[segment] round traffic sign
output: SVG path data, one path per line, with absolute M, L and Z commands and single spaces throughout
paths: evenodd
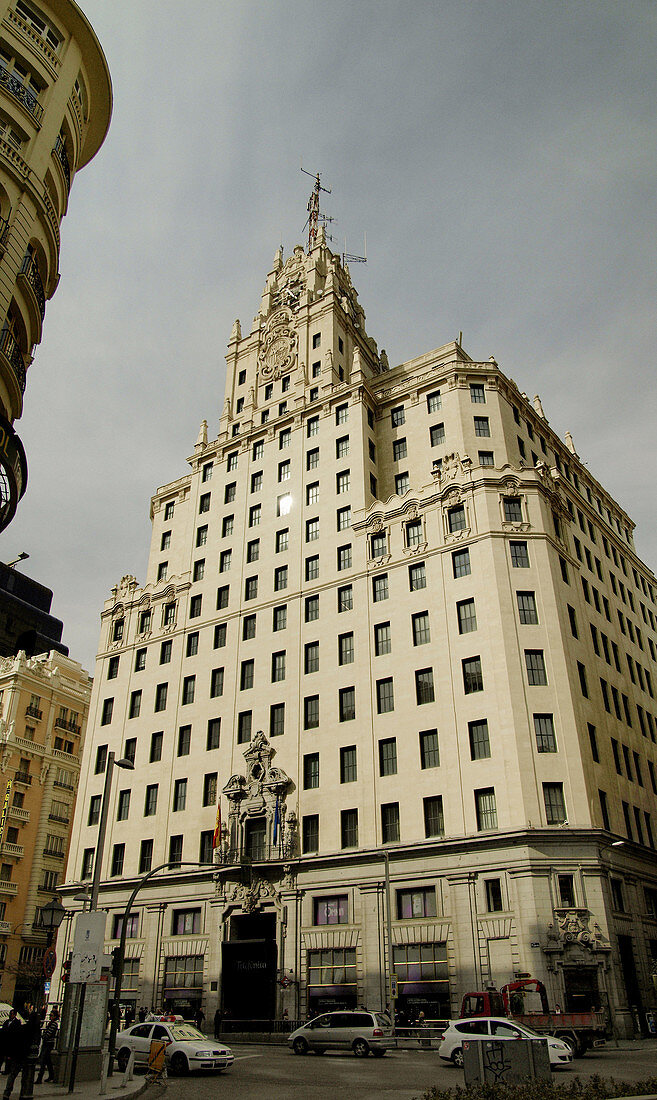
M 49 947 L 45 952 L 43 958 L 43 971 L 44 975 L 47 979 L 51 978 L 54 972 L 57 960 L 56 951 L 54 947 Z

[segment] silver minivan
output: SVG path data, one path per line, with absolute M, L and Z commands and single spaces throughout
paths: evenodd
M 391 1022 L 387 1015 L 361 1009 L 337 1011 L 324 1014 L 313 1019 L 291 1033 L 287 1040 L 295 1054 L 306 1054 L 310 1050 L 322 1055 L 327 1050 L 352 1050 L 356 1056 L 365 1057 L 371 1052 L 375 1057 L 382 1057 L 394 1044 L 393 1031 Z

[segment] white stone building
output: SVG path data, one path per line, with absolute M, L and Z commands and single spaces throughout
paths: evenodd
M 655 578 L 634 552 L 631 520 L 548 425 L 538 397 L 531 402 L 493 361 L 475 362 L 454 342 L 394 368 L 365 331 L 365 317 L 348 273 L 320 235 L 309 252 L 298 246 L 286 262 L 277 251 L 250 333 L 235 323 L 229 344 L 225 402 L 216 439 L 202 426 L 185 476 L 159 489 L 151 501 L 152 539 L 146 583 L 125 576 L 105 605 L 68 878 L 72 893 L 92 872 L 106 752 L 134 758 L 135 771 L 115 773 L 100 898 L 110 912 L 108 947 L 115 944 L 128 894 L 141 875 L 168 861 L 213 863 L 159 871 L 139 892 L 130 922 L 124 999 L 189 1009 L 200 1002 L 209 1019 L 218 1005 L 234 1018 L 297 1017 L 331 1004 L 384 1006 L 389 1000 L 386 901 L 389 896 L 398 1009 L 444 1019 L 458 1010 L 462 993 L 527 972 L 545 981 L 551 1001 L 569 1009 L 608 1006 L 617 1029 L 626 1032 L 656 1003 L 650 971 L 657 956 Z M 223 825 L 212 855 L 218 798 Z

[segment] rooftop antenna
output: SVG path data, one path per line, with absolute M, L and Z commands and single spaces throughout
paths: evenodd
M 307 204 L 308 218 L 304 226 L 308 225 L 308 250 L 310 253 L 316 242 L 318 228 L 320 224 L 324 226 L 334 220 L 333 218 L 320 213 L 320 192 L 330 194 L 332 190 L 321 186 L 320 177 L 320 173 L 311 173 L 304 169 L 301 164 L 301 171 L 315 179 L 315 184 Z
M 348 253 L 346 249 L 346 237 L 345 240 L 345 247 L 342 256 L 342 263 L 344 267 L 348 263 L 367 263 L 366 236 L 364 232 L 364 253 L 362 256 Z

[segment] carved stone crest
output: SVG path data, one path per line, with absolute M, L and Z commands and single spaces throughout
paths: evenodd
M 258 357 L 261 375 L 264 379 L 271 378 L 277 379 L 293 366 L 296 341 L 296 334 L 290 326 L 290 317 L 287 309 L 283 308 L 279 310 L 270 317 L 265 327 L 263 341 Z

